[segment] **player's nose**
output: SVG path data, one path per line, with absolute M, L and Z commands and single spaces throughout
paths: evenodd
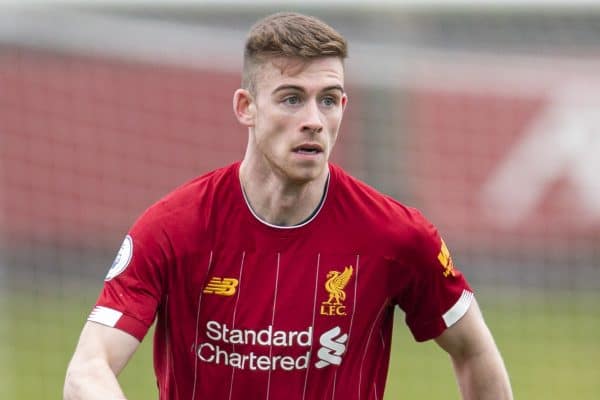
M 309 131 L 313 133 L 320 133 L 323 129 L 323 124 L 321 112 L 317 104 L 310 101 L 305 108 L 305 111 L 303 116 L 302 129 L 304 131 Z

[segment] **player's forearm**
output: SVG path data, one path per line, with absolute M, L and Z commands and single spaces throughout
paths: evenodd
M 476 354 L 464 359 L 453 359 L 453 363 L 463 400 L 513 400 L 511 387 L 508 375 L 503 362 L 498 352 L 494 348 L 482 353 Z
M 126 399 L 113 372 L 105 361 L 98 359 L 79 363 L 73 361 L 68 369 L 65 381 L 64 392 L 63 396 L 64 400 L 126 400 Z

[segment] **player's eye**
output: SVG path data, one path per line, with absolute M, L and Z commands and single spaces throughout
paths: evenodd
M 296 105 L 300 104 L 301 100 L 299 96 L 295 95 L 290 95 L 283 98 L 283 103 L 289 105 Z
M 321 99 L 321 103 L 325 106 L 327 107 L 331 107 L 337 105 L 338 101 L 336 97 L 330 96 L 326 96 Z

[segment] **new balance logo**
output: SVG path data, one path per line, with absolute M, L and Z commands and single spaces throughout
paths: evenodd
M 341 331 L 340 327 L 335 327 L 321 335 L 319 341 L 322 347 L 318 351 L 317 355 L 319 359 L 315 364 L 316 367 L 320 369 L 332 365 L 340 366 L 342 360 L 342 356 L 346 350 L 346 346 L 345 344 L 348 338 L 347 334 L 340 335 Z
M 209 294 L 213 294 L 225 296 L 232 296 L 236 291 L 238 284 L 238 280 L 234 278 L 226 278 L 212 277 L 204 289 L 202 293 Z

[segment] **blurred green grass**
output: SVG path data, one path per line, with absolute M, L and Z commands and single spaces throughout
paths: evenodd
M 536 294 L 516 291 L 502 299 L 481 297 L 479 301 L 487 321 L 502 352 L 510 374 L 516 399 L 564 399 L 595 400 L 600 399 L 600 312 L 598 308 L 600 293 L 562 293 L 540 292 Z M 37 293 L 0 294 L 0 399 L 52 399 L 61 397 L 65 369 L 76 344 L 79 332 L 91 306 L 95 299 L 95 293 L 76 293 L 64 289 L 60 295 Z M 459 399 L 458 392 L 449 359 L 433 342 L 415 343 L 402 322 L 403 314 L 398 311 L 393 345 L 393 351 L 386 394 L 386 399 Z M 129 400 L 157 398 L 152 368 L 151 337 L 149 335 L 119 379 Z

